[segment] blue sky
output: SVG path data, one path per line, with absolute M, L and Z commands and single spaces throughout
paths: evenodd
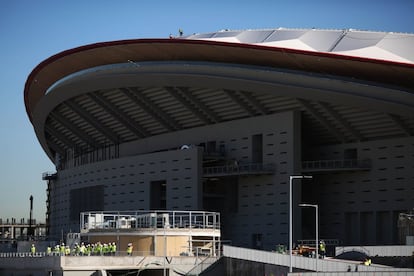
M 53 165 L 41 148 L 25 111 L 23 96 L 24 84 L 29 74 L 40 62 L 57 53 L 75 47 L 98 42 L 137 38 L 167 38 L 170 33 L 175 35 L 180 27 L 187 34 L 217 31 L 223 29 L 257 29 L 282 27 L 291 28 L 351 29 L 414 33 L 414 0 L 349 0 L 339 1 L 293 0 L 277 1 L 257 0 L 253 1 L 237 0 L 182 1 L 138 0 L 109 1 L 103 0 L 73 0 L 69 1 L 57 0 L 0 0 L 0 82 L 1 86 L 0 97 L 0 191 L 0 218 L 29 218 L 29 196 L 34 195 L 34 217 L 39 221 L 45 221 L 46 184 L 41 178 L 41 173 L 55 170 Z

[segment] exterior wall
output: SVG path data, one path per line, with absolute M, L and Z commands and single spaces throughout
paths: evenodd
M 277 171 L 272 175 L 260 175 L 238 176 L 235 209 L 222 211 L 222 225 L 227 239 L 231 238 L 234 245 L 272 249 L 279 243 L 288 243 L 288 200 L 289 176 L 296 171 L 300 163 L 300 123 L 300 112 L 287 112 L 271 115 L 251 118 L 181 131 L 153 137 L 130 143 L 120 145 L 120 158 L 86 165 L 60 171 L 51 192 L 51 233 L 57 240 L 62 232 L 79 231 L 79 221 L 70 220 L 70 210 L 77 206 L 71 206 L 70 194 L 72 190 L 103 185 L 104 193 L 103 211 L 122 210 L 145 210 L 150 208 L 150 181 L 167 180 L 167 210 L 202 210 L 202 155 L 200 148 L 192 147 L 187 150 L 176 150 L 183 145 L 197 145 L 204 143 L 214 142 L 217 148 L 224 149 L 228 160 L 236 160 L 240 163 L 253 163 L 253 135 L 260 135 L 262 144 L 261 163 L 274 163 Z M 295 185 L 295 194 L 300 195 L 300 185 Z M 300 224 L 300 215 L 295 215 L 296 225 Z M 143 154 L 155 150 L 162 152 Z M 259 238 L 258 242 L 253 240 Z
M 132 156 L 90 164 L 58 172 L 58 179 L 54 183 L 51 193 L 51 210 L 50 219 L 51 223 L 50 232 L 53 239 L 59 239 L 62 232 L 79 232 L 79 218 L 71 219 L 70 213 L 72 208 L 78 208 L 70 202 L 71 190 L 102 185 L 104 193 L 103 206 L 90 206 L 82 211 L 100 211 L 150 210 L 150 185 L 152 181 L 166 180 L 167 185 L 167 201 L 166 210 L 197 210 L 201 209 L 199 197 L 201 197 L 200 178 L 199 149 L 192 148 L 187 150 L 174 150 L 136 156 Z M 97 195 L 86 195 L 86 201 Z
M 251 158 L 249 145 L 250 134 L 263 133 L 263 163 L 274 163 L 276 167 L 275 175 L 263 176 L 239 176 L 238 193 L 238 211 L 227 218 L 227 223 L 232 225 L 229 235 L 233 245 L 248 247 L 268 249 L 274 249 L 278 243 L 288 244 L 289 198 L 289 176 L 295 173 L 295 169 L 300 162 L 297 153 L 300 149 L 300 145 L 294 143 L 300 136 L 300 128 L 294 126 L 300 125 L 300 117 L 298 113 L 283 113 L 266 120 L 262 118 L 249 124 L 249 128 L 244 130 L 243 136 L 248 138 L 232 145 L 232 149 L 243 157 Z M 300 229 L 300 219 L 299 214 L 294 214 L 295 224 Z M 294 193 L 300 196 L 300 185 L 295 185 Z M 300 202 L 298 198 L 294 198 L 294 202 Z M 233 135 L 239 133 L 232 131 Z M 244 152 L 239 149 L 246 148 Z M 294 236 L 298 238 L 299 232 Z
M 231 240 L 233 244 L 242 246 L 274 249 L 277 244 L 281 243 L 288 244 L 288 204 L 289 176 L 298 170 L 301 163 L 300 156 L 301 118 L 299 112 L 287 112 L 272 115 L 251 118 L 182 131 L 180 135 L 168 134 L 152 138 L 152 146 L 145 140 L 134 143 L 136 152 L 159 145 L 168 148 L 185 144 L 198 144 L 204 142 L 214 141 L 218 148 L 222 145 L 225 150 L 227 160 L 236 160 L 240 163 L 253 163 L 252 150 L 252 140 L 254 135 L 262 134 L 262 162 L 275 164 L 277 172 L 273 175 L 261 175 L 239 176 L 237 187 L 237 209 L 221 211 L 221 218 L 223 229 L 222 238 Z M 296 233 L 295 237 L 300 238 L 300 212 L 295 214 Z M 295 185 L 295 202 L 300 203 L 300 185 Z M 257 243 L 253 242 L 254 237 L 260 237 L 261 241 Z M 125 147 L 121 147 L 121 155 L 126 153 Z
M 189 240 L 190 236 L 168 236 L 164 237 L 162 236 L 159 236 L 155 237 L 155 256 L 180 256 L 180 254 L 184 252 L 188 252 Z M 167 246 L 165 249 L 165 243 L 166 241 Z
M 307 195 L 308 199 L 320 204 L 320 227 L 321 237 L 338 239 L 349 245 L 358 244 L 365 245 L 396 244 L 398 240 L 397 221 L 399 212 L 410 210 L 414 207 L 414 137 L 381 140 L 322 147 L 313 149 L 307 160 L 330 159 L 343 159 L 345 150 L 355 148 L 358 154 L 357 159 L 370 159 L 373 167 L 367 171 L 341 172 L 316 175 L 312 185 L 313 192 L 311 196 Z

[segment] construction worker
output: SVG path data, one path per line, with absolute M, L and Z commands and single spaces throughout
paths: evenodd
M 132 243 L 128 243 L 127 251 L 127 255 L 130 256 L 132 255 L 133 247 Z
M 319 244 L 319 253 L 322 259 L 325 258 L 326 252 L 326 246 L 324 241 L 322 239 Z
M 65 254 L 65 245 L 63 242 L 60 246 L 60 256 L 64 256 Z
M 92 252 L 92 248 L 90 244 L 87 244 L 85 248 L 85 255 L 90 256 Z
M 34 256 L 36 252 L 36 249 L 34 244 L 33 245 L 32 243 L 31 248 L 30 250 L 31 256 Z
M 86 248 L 83 242 L 82 242 L 79 249 L 79 252 L 81 256 L 85 255 Z
M 60 252 L 60 248 L 59 244 L 57 245 L 55 245 L 53 253 L 54 256 L 59 256 Z
M 69 256 L 71 254 L 71 250 L 69 246 L 66 246 L 65 251 L 64 251 L 66 256 Z
M 48 246 L 47 247 L 47 251 L 46 252 L 47 256 L 51 256 L 52 254 L 52 249 L 50 245 Z
M 371 265 L 371 259 L 370 258 L 366 258 L 364 262 L 364 265 L 369 266 Z
M 76 255 L 77 257 L 80 253 L 80 247 L 78 243 L 75 243 L 74 250 L 75 257 Z
M 101 255 L 102 257 L 103 253 L 103 244 L 100 242 L 98 242 L 97 245 L 97 255 Z
M 117 246 L 116 248 L 116 244 L 114 241 L 112 244 L 111 251 L 111 255 L 115 256 L 116 254 Z
M 104 243 L 102 247 L 102 249 L 103 255 L 107 255 L 109 251 L 109 248 L 107 243 Z

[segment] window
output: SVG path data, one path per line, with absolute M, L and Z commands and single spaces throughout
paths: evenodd
M 150 184 L 150 208 L 153 210 L 166 210 L 166 182 L 165 180 L 162 180 L 158 181 L 152 181 Z

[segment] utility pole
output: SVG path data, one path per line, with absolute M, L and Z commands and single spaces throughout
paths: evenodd
M 29 223 L 29 227 L 27 235 L 28 235 L 28 239 L 31 236 L 33 236 L 32 220 L 33 204 L 33 196 L 31 195 L 29 199 L 30 201 L 30 210 Z

